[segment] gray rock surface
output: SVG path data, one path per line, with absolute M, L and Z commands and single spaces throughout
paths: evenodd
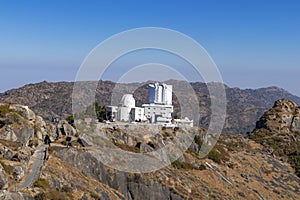
M 122 193 L 128 199 L 158 200 L 163 199 L 174 199 L 179 200 L 184 198 L 180 196 L 170 188 L 168 188 L 160 183 L 151 180 L 144 179 L 142 174 L 132 174 L 121 172 L 116 171 L 109 168 L 104 165 L 96 158 L 90 153 L 85 151 L 75 151 L 71 149 L 61 148 L 55 148 L 56 155 L 92 177 L 104 184 L 106 184 L 112 188 L 116 189 Z M 89 163 L 88 165 L 85 163 Z
M 28 106 L 21 105 L 17 104 L 13 104 L 9 106 L 9 108 L 18 112 L 22 114 L 22 116 L 29 120 L 30 121 L 34 121 L 36 117 L 35 113 L 30 109 L 29 110 Z

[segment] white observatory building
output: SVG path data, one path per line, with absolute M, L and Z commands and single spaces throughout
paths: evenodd
M 145 120 L 144 113 L 144 108 L 139 107 L 135 107 L 135 100 L 132 94 L 124 94 L 118 106 L 107 106 L 107 116 L 109 120 L 114 121 L 140 121 Z
M 118 106 L 106 106 L 107 116 L 108 120 L 113 121 L 122 121 L 126 122 L 139 121 L 144 121 L 146 120 L 153 124 L 171 125 L 172 121 L 173 106 L 172 103 L 172 85 L 168 85 L 163 83 L 152 83 L 148 85 L 148 103 L 141 106 L 143 107 L 135 107 L 135 100 L 132 94 L 125 94 L 122 98 Z
M 143 104 L 145 116 L 151 123 L 160 124 L 171 124 L 172 122 L 173 105 L 172 104 L 172 85 L 168 85 L 163 83 L 152 83 L 148 85 L 148 104 Z

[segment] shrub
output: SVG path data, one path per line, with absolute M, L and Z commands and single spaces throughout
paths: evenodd
M 173 162 L 172 161 L 172 166 L 178 169 L 195 169 L 195 167 L 189 163 L 183 162 L 181 162 L 177 160 Z
M 215 149 L 214 149 L 210 151 L 208 155 L 208 158 L 219 164 L 221 163 L 221 153 L 219 152 Z
M 73 199 L 74 198 L 72 194 L 72 190 L 73 192 L 72 188 L 66 185 L 64 185 L 61 190 L 61 192 L 67 193 L 65 194 L 71 199 Z
M 295 153 L 294 152 L 292 156 L 291 154 L 292 164 L 292 165 L 295 170 L 295 174 L 299 177 L 300 177 L 300 154 L 296 152 Z
M 46 195 L 47 199 L 56 200 L 63 200 L 70 199 L 66 194 L 66 193 L 58 191 L 53 189 L 54 190 L 50 190 L 49 193 L 48 191 Z
M 115 143 L 116 146 L 123 150 L 132 152 L 136 153 L 140 153 L 140 150 L 138 146 L 130 146 L 126 144 Z
M 44 179 L 40 178 L 35 182 L 34 182 L 33 186 L 36 187 L 41 188 L 45 190 L 50 188 L 50 185 L 48 181 Z
M 48 150 L 47 148 L 49 154 L 52 154 L 54 151 L 54 149 L 51 145 L 49 148 L 48 146 Z
M 203 171 L 201 170 L 206 170 L 206 166 L 203 164 L 202 163 L 199 167 L 199 170 Z
M 4 170 L 7 174 L 12 175 L 14 170 L 14 169 L 12 166 L 8 165 L 4 164 L 6 163 L 1 162 L 1 166 L 2 165 Z
M 71 115 L 67 117 L 66 120 L 70 125 L 74 125 L 74 117 L 75 116 Z
M 0 105 L 0 116 L 2 116 L 12 111 L 11 110 L 10 108 L 9 110 L 9 105 Z
M 61 190 L 61 192 L 71 193 L 72 192 L 72 188 L 66 185 L 64 185 Z
M 198 135 L 197 134 L 194 138 L 194 142 L 200 147 L 201 146 L 203 142 L 201 137 Z
M 90 194 L 91 198 L 98 199 L 100 199 L 100 196 L 97 194 L 93 192 L 90 192 Z
M 34 200 L 46 200 L 46 194 L 43 192 L 38 194 L 34 197 Z
M 234 164 L 233 163 L 229 163 L 228 166 L 229 168 L 234 169 Z

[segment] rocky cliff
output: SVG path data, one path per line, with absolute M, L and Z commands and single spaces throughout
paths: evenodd
M 296 174 L 300 177 L 300 107 L 295 103 L 291 101 L 286 99 L 282 99 L 275 102 L 274 106 L 270 110 L 266 111 L 262 117 L 257 121 L 255 130 L 249 135 L 249 137 L 264 146 L 265 151 L 269 153 L 275 157 L 278 157 L 283 160 L 286 160 L 291 163 L 295 170 Z

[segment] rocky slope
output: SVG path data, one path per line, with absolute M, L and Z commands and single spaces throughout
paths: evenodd
M 275 157 L 278 157 L 291 163 L 295 170 L 297 175 L 300 177 L 300 107 L 295 103 L 291 101 L 286 99 L 282 99 L 275 102 L 273 108 L 265 112 L 256 125 L 256 129 L 249 135 L 250 138 L 263 145 L 266 152 L 267 152 Z
M 293 95 L 282 89 L 275 87 L 256 89 L 250 89 L 242 90 L 238 88 L 230 88 L 226 86 L 226 91 L 228 103 L 227 108 L 227 120 L 223 131 L 230 131 L 228 132 L 245 134 L 252 131 L 255 127 L 255 123 L 266 110 L 273 105 L 274 101 L 283 98 L 291 99 L 295 102 L 300 104 L 300 98 Z M 0 94 L 0 102 L 15 102 L 23 105 L 27 105 L 39 115 L 43 117 L 47 120 L 52 116 L 61 116 L 65 117 L 71 114 L 71 96 L 73 87 L 73 83 L 69 82 L 59 82 L 55 83 L 41 82 L 41 83 L 25 85 L 26 86 L 16 89 L 10 90 Z M 191 83 L 192 88 L 194 89 L 199 99 L 200 113 L 201 118 L 200 122 L 200 126 L 205 127 L 209 124 L 210 117 L 210 99 L 206 84 L 202 83 Z M 96 93 L 96 98 L 100 106 L 111 105 L 111 94 L 115 86 L 115 83 L 107 81 L 100 81 Z M 124 91 L 133 92 L 138 106 L 142 105 L 143 103 L 147 102 L 147 92 L 146 83 L 140 84 L 123 84 L 121 87 Z M 181 81 L 172 80 L 167 82 L 171 84 L 176 88 L 178 86 L 183 86 Z M 180 108 L 176 96 L 174 96 L 175 111 L 180 114 Z M 185 98 L 189 98 L 189 95 L 183 94 Z M 136 86 L 137 90 L 133 90 Z
M 59 121 L 51 123 L 45 122 L 25 106 L 2 104 L 0 108 L 1 122 L 1 136 L 5 135 L 3 131 L 8 125 L 15 131 L 17 127 L 19 132 L 28 133 L 26 127 L 22 126 L 16 121 L 10 121 L 13 113 L 23 119 L 22 124 L 27 122 L 29 127 L 34 126 L 33 130 L 25 141 L 17 134 L 13 137 L 6 137 L 0 140 L 0 199 L 119 199 L 175 199 L 179 200 L 184 199 L 300 199 L 300 180 L 295 174 L 289 162 L 271 154 L 266 149 L 266 145 L 255 142 L 255 137 L 250 139 L 237 134 L 223 133 L 212 151 L 204 158 L 199 159 L 199 149 L 203 142 L 206 134 L 205 130 L 201 128 L 188 129 L 195 135 L 189 148 L 179 159 L 168 166 L 156 171 L 145 173 L 134 173 L 118 171 L 103 164 L 99 158 L 99 153 L 93 144 L 100 144 L 95 141 L 89 141 L 80 133 L 64 121 Z M 87 124 L 88 130 L 97 130 L 96 135 L 104 138 L 101 144 L 112 144 L 117 148 L 132 154 L 144 154 L 161 148 L 165 145 L 172 144 L 180 134 L 182 129 L 164 128 L 145 129 L 145 127 L 136 125 L 128 126 L 129 125 L 120 126 L 100 124 Z M 48 136 L 52 142 L 45 154 L 42 167 L 37 180 L 29 187 L 14 193 L 15 177 L 17 177 L 17 186 L 23 181 L 30 171 L 33 157 L 30 153 L 32 149 L 38 149 Z M 290 103 L 276 102 L 283 108 L 293 113 L 291 107 L 296 106 Z M 274 114 L 283 115 L 275 107 Z M 123 161 L 119 160 L 115 165 L 124 165 Z M 270 128 L 270 134 L 278 130 Z

